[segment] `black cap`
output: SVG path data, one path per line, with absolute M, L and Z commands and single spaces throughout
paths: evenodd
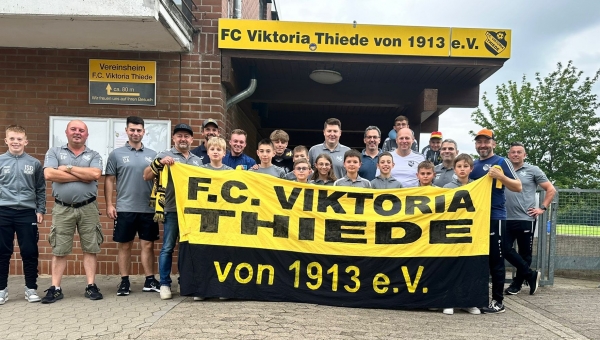
M 210 118 L 205 120 L 204 121 L 202 125 L 203 129 L 204 128 L 209 124 L 214 124 L 218 129 L 219 127 L 217 121 L 214 119 Z
M 192 136 L 193 136 L 193 132 L 192 128 L 188 125 L 183 123 L 179 123 L 181 124 L 178 124 L 174 127 L 173 134 L 177 133 L 179 131 L 183 131 L 187 132 Z

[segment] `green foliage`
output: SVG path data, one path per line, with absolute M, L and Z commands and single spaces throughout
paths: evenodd
M 495 130 L 497 145 L 494 153 L 506 156 L 511 142 L 519 141 L 525 145 L 528 163 L 539 166 L 554 183 L 557 188 L 600 188 L 600 169 L 599 165 L 600 147 L 600 119 L 596 112 L 600 105 L 597 99 L 597 95 L 592 93 L 592 88 L 600 76 L 600 69 L 596 72 L 593 78 L 587 77 L 582 81 L 582 71 L 578 71 L 570 61 L 565 67 L 559 62 L 556 69 L 543 79 L 538 72 L 535 77 L 537 84 L 533 85 L 523 76 L 521 84 L 511 81 L 496 87 L 497 101 L 492 103 L 485 92 L 482 98 L 486 113 L 479 108 L 471 114 L 471 119 L 478 125 Z

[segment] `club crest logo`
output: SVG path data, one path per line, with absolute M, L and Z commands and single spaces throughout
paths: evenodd
M 91 155 L 85 155 L 81 157 L 83 158 L 82 159 L 86 161 L 90 161 L 91 159 Z
M 2 173 L 5 174 L 10 174 L 11 172 L 11 168 L 8 166 L 6 166 L 2 168 Z
M 410 167 L 414 167 L 416 164 L 416 162 L 414 161 L 408 161 L 409 168 Z
M 152 162 L 152 158 L 150 157 L 145 157 L 145 161 L 148 163 L 151 163 Z
M 192 161 L 195 166 L 199 166 L 198 161 L 194 160 Z
M 24 168 L 24 174 L 32 175 L 34 172 L 34 166 L 30 165 L 25 165 Z
M 487 172 L 491 167 L 491 165 L 489 164 L 484 164 L 483 166 L 483 170 Z
M 486 35 L 485 45 L 486 49 L 494 55 L 498 55 L 506 49 L 507 45 L 507 41 L 505 40 L 506 36 L 506 31 L 487 31 L 485 35 Z
M 130 161 L 129 156 L 123 156 L 122 159 L 124 163 L 129 163 Z
M 336 160 L 340 162 L 343 162 L 343 156 L 336 156 Z
M 60 156 L 60 160 L 66 160 L 67 158 L 67 154 L 65 153 L 60 153 L 59 156 Z

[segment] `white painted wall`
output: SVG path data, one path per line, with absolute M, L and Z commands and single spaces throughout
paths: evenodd
M 7 15 L 27 15 L 88 17 L 92 16 L 97 17 L 150 17 L 158 19 L 159 0 L 20 0 L 16 1 L 12 0 L 2 0 L 0 3 L 0 17 Z
M 186 31 L 182 30 L 171 13 L 163 4 L 164 0 L 0 0 L 0 46 L 6 47 L 120 50 L 154 51 L 177 52 L 191 50 L 191 40 Z

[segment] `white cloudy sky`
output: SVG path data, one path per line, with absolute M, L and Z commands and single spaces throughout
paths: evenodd
M 482 84 L 481 93 L 495 94 L 495 86 L 510 80 L 519 82 L 524 74 L 533 82 L 536 71 L 546 75 L 555 69 L 558 61 L 565 64 L 572 59 L 575 66 L 584 72 L 584 76 L 592 76 L 600 67 L 600 0 L 513 0 L 493 1 L 469 0 L 275 0 L 281 20 L 344 23 L 351 23 L 355 20 L 360 24 L 492 28 L 512 29 L 512 55 L 502 68 Z M 440 118 L 440 129 L 445 137 L 456 139 L 462 152 L 475 153 L 472 139 L 468 134 L 468 130 L 476 130 L 481 128 L 471 122 L 470 115 L 474 109 L 449 109 Z M 429 136 L 423 134 L 421 141 L 426 144 Z M 600 95 L 600 87 L 597 83 L 594 91 Z

